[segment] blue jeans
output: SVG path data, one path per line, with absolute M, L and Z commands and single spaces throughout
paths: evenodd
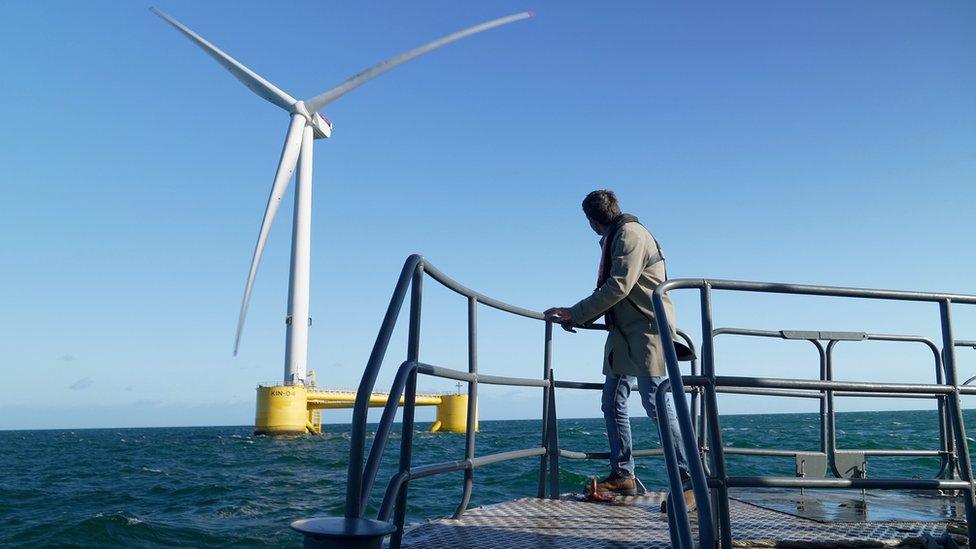
M 634 466 L 631 431 L 627 403 L 631 390 L 631 384 L 635 378 L 631 376 L 621 376 L 607 375 L 602 396 L 602 409 L 605 420 L 610 449 L 610 462 L 611 472 L 624 477 L 634 477 Z M 637 377 L 638 390 L 644 407 L 660 436 L 655 397 L 659 386 L 666 377 Z M 669 419 L 668 423 L 677 451 L 679 468 L 683 478 L 688 478 L 688 462 L 681 439 L 680 432 L 670 395 L 667 399 L 666 413 Z

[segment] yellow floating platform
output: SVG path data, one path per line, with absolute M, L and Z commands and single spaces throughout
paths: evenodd
M 314 387 L 284 385 L 258 386 L 257 393 L 255 424 L 255 434 L 267 435 L 321 433 L 321 410 L 353 408 L 356 396 L 355 391 L 325 389 Z M 468 396 L 464 394 L 417 394 L 416 406 L 437 406 L 436 420 L 430 428 L 431 432 L 466 433 Z M 369 407 L 384 407 L 390 395 L 382 393 L 375 393 L 370 396 Z M 401 396 L 400 405 L 405 402 Z M 475 417 L 475 430 L 478 424 Z

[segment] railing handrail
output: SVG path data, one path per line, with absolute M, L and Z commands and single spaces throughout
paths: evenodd
M 976 305 L 976 295 L 938 292 L 923 292 L 822 285 L 812 285 L 788 283 L 699 278 L 676 278 L 665 281 L 655 289 L 655 293 L 663 294 L 676 289 L 700 288 L 707 286 L 714 290 L 723 290 L 766 293 L 875 299 L 905 301 L 936 302 L 947 300 L 957 303 Z
M 467 298 L 476 300 L 480 304 L 508 313 L 535 320 L 547 321 L 543 313 L 520 307 L 487 296 L 461 284 L 439 270 L 422 257 L 423 272 L 445 287 Z M 589 323 L 591 324 L 573 326 L 576 329 L 605 331 L 609 328 L 603 323 Z
M 475 299 L 479 303 L 496 309 L 501 311 L 536 320 L 546 321 L 543 313 L 519 307 L 491 298 L 473 290 L 459 283 L 442 272 L 425 260 L 422 260 L 425 273 L 438 282 L 449 289 L 465 297 Z

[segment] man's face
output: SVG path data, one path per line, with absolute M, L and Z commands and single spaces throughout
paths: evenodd
M 591 227 L 598 235 L 602 236 L 605 232 L 606 228 L 601 224 L 592 219 L 587 216 L 587 219 Z

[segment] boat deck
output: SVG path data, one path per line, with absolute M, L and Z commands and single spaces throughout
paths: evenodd
M 740 547 L 952 547 L 965 545 L 965 526 L 953 517 L 962 504 L 950 497 L 890 497 L 892 493 L 867 493 L 808 491 L 804 496 L 795 491 L 768 491 L 739 492 L 730 500 L 733 546 Z M 565 495 L 559 500 L 525 498 L 471 509 L 459 520 L 437 519 L 408 530 L 403 539 L 403 547 L 550 548 L 671 547 L 666 516 L 658 512 L 664 492 L 650 492 L 644 496 L 621 497 L 611 504 L 581 502 L 576 494 Z M 697 527 L 692 514 L 693 528 L 697 538 Z

